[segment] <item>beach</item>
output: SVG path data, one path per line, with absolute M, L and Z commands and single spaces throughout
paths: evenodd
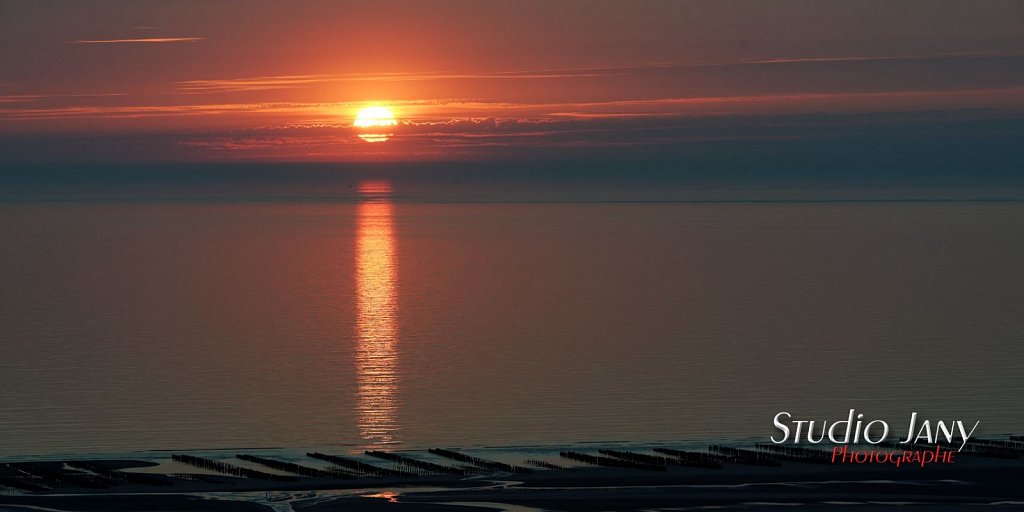
M 361 455 L 318 455 L 284 461 L 273 458 L 221 453 L 217 457 L 176 454 L 157 460 L 20 461 L 0 464 L 1 510 L 54 510 L 77 511 L 108 510 L 216 510 L 261 511 L 407 510 L 418 511 L 477 510 L 554 510 L 577 511 L 625 510 L 756 509 L 772 506 L 798 506 L 805 510 L 852 510 L 915 506 L 929 510 L 956 510 L 966 506 L 985 506 L 987 510 L 1015 509 L 1024 504 L 1024 492 L 1017 483 L 1024 477 L 1020 442 L 1006 440 L 963 454 L 953 463 L 927 465 L 843 464 L 828 460 L 829 451 L 800 448 L 789 451 L 763 446 L 736 448 L 714 445 L 700 452 L 661 447 L 591 447 L 578 451 L 524 451 L 519 453 L 521 466 L 507 463 L 516 451 L 500 451 L 501 461 L 479 457 L 483 450 L 443 450 L 390 452 L 368 451 Z M 300 475 L 308 471 L 335 472 L 336 478 Z M 290 463 L 290 472 L 270 468 Z M 189 469 L 175 465 L 187 459 Z

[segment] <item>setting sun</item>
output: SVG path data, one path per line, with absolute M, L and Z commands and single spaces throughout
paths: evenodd
M 379 128 L 385 128 L 392 127 L 397 125 L 397 121 L 391 110 L 386 107 L 380 106 L 369 106 L 360 110 L 355 119 L 353 125 L 358 128 L 363 129 L 370 129 L 370 131 L 361 131 L 359 137 L 368 142 L 379 142 L 386 141 L 393 134 L 388 130 L 382 130 Z

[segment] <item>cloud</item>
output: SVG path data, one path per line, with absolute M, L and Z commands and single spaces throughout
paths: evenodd
M 126 96 L 126 93 L 97 93 L 93 94 L 26 94 L 0 95 L 0 104 L 5 103 L 22 103 L 33 102 L 38 100 L 60 98 L 102 98 Z
M 1024 95 L 1024 88 L 1006 88 L 957 91 L 913 91 L 850 93 L 817 93 L 676 97 L 639 100 L 540 103 L 492 102 L 468 99 L 439 99 L 409 100 L 389 102 L 403 120 L 403 125 L 424 126 L 470 122 L 488 118 L 502 120 L 524 120 L 532 122 L 596 119 L 682 118 L 707 115 L 874 111 L 878 112 L 920 109 L 998 107 L 1017 104 Z M 202 117 L 219 122 L 221 126 L 302 125 L 342 126 L 350 123 L 352 114 L 366 103 L 362 102 L 219 102 L 205 103 L 112 105 L 86 104 L 59 106 L 40 105 L 35 103 L 48 96 L 34 95 L 0 96 L 0 119 L 15 121 L 40 121 L 57 122 L 78 119 L 116 119 L 153 120 L 149 125 L 155 127 L 161 118 Z M 200 123 L 193 126 L 210 126 Z
M 281 76 L 270 76 L 226 79 L 194 80 L 181 81 L 177 83 L 179 91 L 187 93 L 207 93 L 253 91 L 300 87 L 306 85 L 326 83 L 337 79 L 330 75 L 283 75 Z
M 513 70 L 478 73 L 465 73 L 438 71 L 293 75 L 243 77 L 184 80 L 177 83 L 177 89 L 184 94 L 220 93 L 302 88 L 323 84 L 353 82 L 392 82 L 470 80 L 548 80 L 619 77 L 642 78 L 655 74 L 670 75 L 700 70 L 721 70 L 727 68 L 757 68 L 807 65 L 864 64 L 902 62 L 943 62 L 953 60 L 985 60 L 1023 57 L 1024 51 L 996 51 L 990 52 L 966 52 L 906 55 L 783 57 L 772 59 L 731 61 L 712 63 L 649 63 L 625 66 L 596 66 L 539 70 Z
M 30 102 L 43 97 L 42 95 L 0 95 L 0 104 L 7 103 L 21 103 Z
M 255 128 L 149 132 L 31 133 L 0 136 L 0 171 L 10 163 L 83 162 L 325 162 L 532 161 L 547 160 L 560 163 L 583 162 L 643 161 L 658 162 L 662 173 L 687 170 L 711 177 L 724 169 L 751 177 L 785 171 L 800 179 L 831 173 L 855 180 L 863 171 L 882 178 L 897 172 L 910 179 L 932 172 L 976 176 L 978 181 L 1012 178 L 1019 184 L 1024 153 L 1017 143 L 1024 132 L 1024 113 L 996 108 L 865 113 L 811 113 L 799 115 L 732 115 L 525 119 L 496 117 L 406 122 L 396 127 L 387 143 L 367 144 L 349 124 L 305 124 L 269 125 Z
M 595 69 L 581 69 L 577 70 L 545 71 L 516 71 L 489 73 L 402 72 L 313 75 L 291 75 L 248 77 L 221 79 L 207 79 L 187 80 L 178 82 L 178 90 L 185 93 L 214 93 L 255 91 L 276 89 L 297 88 L 318 84 L 352 82 L 398 82 L 471 79 L 486 80 L 512 80 L 596 77 L 602 76 L 602 72 Z
M 456 119 L 440 122 L 404 122 L 395 128 L 388 146 L 399 156 L 406 150 L 459 151 L 481 151 L 502 147 L 534 150 L 541 148 L 673 147 L 680 144 L 739 141 L 781 141 L 817 138 L 873 137 L 883 133 L 945 135 L 951 125 L 961 127 L 955 131 L 959 136 L 983 126 L 1020 122 L 1021 116 L 993 110 L 952 111 L 751 116 L 647 117 L 569 117 L 558 119 L 526 119 L 504 118 Z M 385 147 L 370 148 L 358 138 L 358 131 L 345 124 L 332 125 L 290 125 L 208 132 L 185 136 L 178 141 L 181 146 L 219 152 L 275 152 L 311 149 L 356 152 Z
M 345 159 L 368 154 L 382 154 L 401 159 L 417 156 L 451 157 L 493 155 L 495 151 L 505 152 L 549 150 L 564 150 L 624 148 L 651 148 L 677 144 L 718 141 L 785 140 L 795 138 L 794 134 L 758 132 L 731 133 L 727 130 L 714 129 L 714 122 L 689 120 L 587 119 L 544 120 L 486 118 L 482 119 L 455 119 L 444 122 L 415 123 L 406 122 L 394 128 L 386 145 L 371 145 L 360 139 L 358 131 L 347 125 L 292 125 L 228 131 L 214 131 L 182 136 L 174 142 L 182 148 L 217 158 L 247 158 L 256 156 L 274 159 L 319 156 Z
M 950 52 L 929 54 L 878 56 L 838 56 L 779 58 L 754 61 L 748 63 L 758 65 L 785 64 L 818 63 L 866 62 L 907 61 L 967 58 L 986 58 L 1017 57 L 1024 56 L 1024 50 L 1016 50 L 1012 51 Z
M 220 115 L 232 113 L 287 113 L 294 114 L 314 112 L 320 112 L 321 104 L 273 103 L 230 103 L 226 104 L 166 105 L 93 106 L 77 106 L 46 108 L 16 108 L 0 109 L 0 118 L 19 119 L 113 118 L 137 118 L 206 115 Z
M 201 37 L 174 37 L 170 38 L 141 38 L 119 39 L 93 40 L 82 40 L 66 41 L 66 44 L 111 44 L 134 43 L 181 43 L 185 42 L 192 43 L 206 39 Z

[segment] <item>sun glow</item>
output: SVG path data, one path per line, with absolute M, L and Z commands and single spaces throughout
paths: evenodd
M 353 123 L 356 128 L 360 129 L 359 137 L 368 142 L 382 142 L 387 140 L 393 135 L 392 130 L 388 129 L 397 125 L 397 121 L 391 110 L 386 107 L 380 106 L 368 106 L 359 111 Z

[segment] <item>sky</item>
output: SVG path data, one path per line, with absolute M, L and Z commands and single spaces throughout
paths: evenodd
M 326 162 L 397 162 L 644 159 L 672 165 L 816 167 L 827 161 L 857 160 L 863 166 L 915 163 L 955 173 L 972 167 L 989 176 L 1018 176 L 1024 156 L 1018 146 L 1024 131 L 1024 1 L 876 1 L 784 0 L 770 1 L 296 1 L 106 1 L 0 0 L 0 164 L 7 168 L 45 163 Z M 386 105 L 399 119 L 386 141 L 367 143 L 352 124 L 357 112 L 368 105 Z M 880 160 L 864 159 L 871 154 L 896 154 Z

